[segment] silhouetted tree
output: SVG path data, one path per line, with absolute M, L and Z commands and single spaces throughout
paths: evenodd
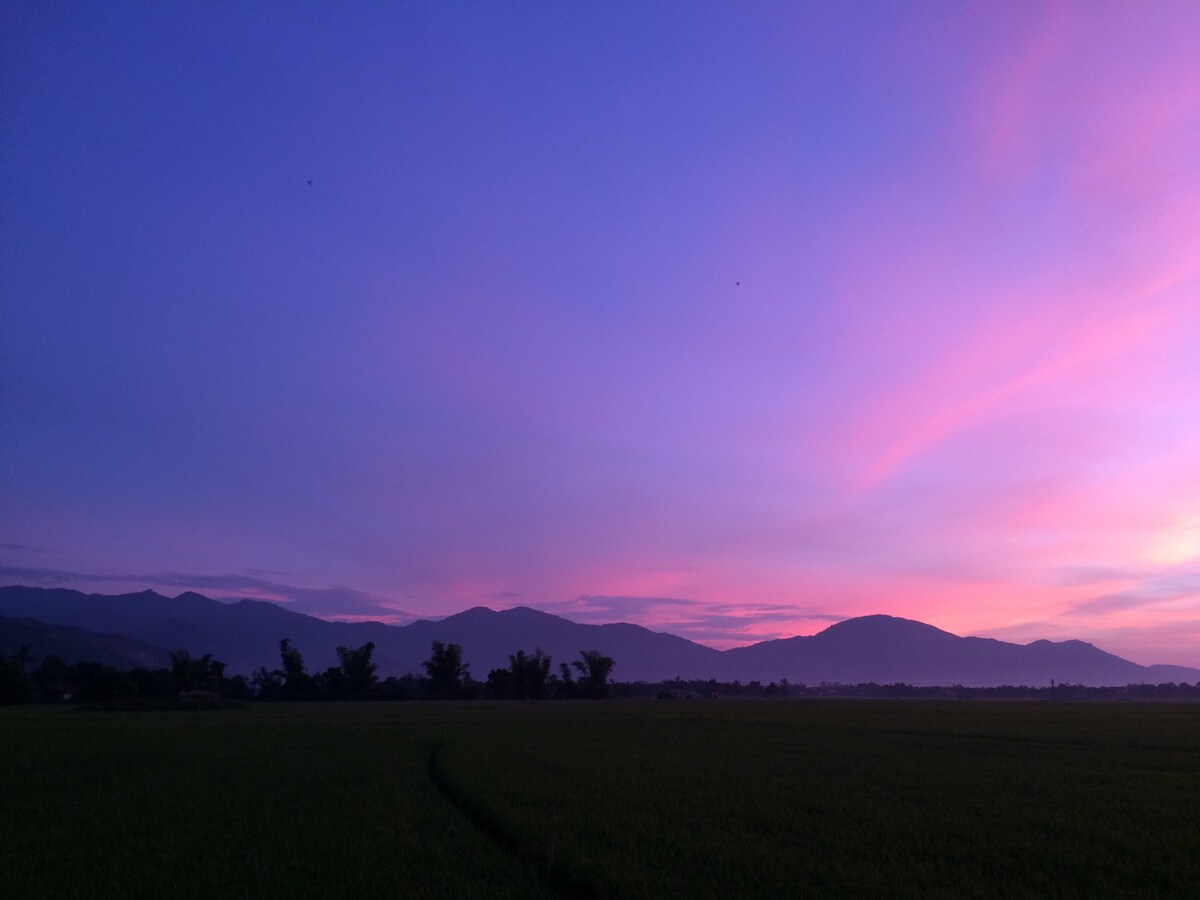
M 291 699 L 310 699 L 314 696 L 316 686 L 312 677 L 306 672 L 303 658 L 299 651 L 287 637 L 280 641 L 280 649 L 282 668 L 282 686 L 284 695 Z
M 486 683 L 486 691 L 488 696 L 494 699 L 512 699 L 514 694 L 514 679 L 512 671 L 506 668 L 495 668 L 489 672 Z
M 32 651 L 33 645 L 29 643 L 22 643 L 18 650 L 13 656 L 14 661 L 23 671 L 27 671 L 32 661 Z
M 176 691 L 193 691 L 200 690 L 220 692 L 223 681 L 225 664 L 212 659 L 211 653 L 199 658 L 192 658 L 186 650 L 171 652 L 171 674 L 173 686 Z
M 280 643 L 280 652 L 284 678 L 296 678 L 306 675 L 305 665 L 301 654 L 288 638 L 283 638 Z
M 608 686 L 608 679 L 615 664 L 614 660 L 596 650 L 581 651 L 581 659 L 575 661 L 571 664 L 580 672 L 579 686 L 580 692 L 585 697 L 596 699 L 602 698 L 607 694 Z
M 23 644 L 16 654 L 8 657 L 0 656 L 0 703 L 7 704 L 25 703 L 33 699 L 33 682 L 27 670 L 32 648 L 30 644 Z
M 275 700 L 281 698 L 283 691 L 282 684 L 283 675 L 279 669 L 269 670 L 261 666 L 252 676 L 249 683 L 252 693 L 262 700 Z
M 160 700 L 167 700 L 175 695 L 174 682 L 172 672 L 167 669 L 150 670 L 140 667 L 134 669 L 129 673 L 136 687 L 138 697 Z M 55 685 L 60 685 L 65 681 L 65 677 L 60 677 L 51 683 Z M 61 690 L 55 693 L 61 696 Z
M 382 699 L 391 700 L 410 700 L 414 699 L 422 694 L 422 679 L 410 673 L 403 676 L 390 676 L 378 685 L 377 692 Z
M 245 676 L 238 674 L 226 680 L 222 692 L 223 696 L 230 700 L 241 701 L 247 701 L 253 698 L 253 694 L 249 682 Z
M 343 646 L 336 648 L 341 665 L 340 670 L 344 685 L 345 694 L 352 697 L 362 697 L 376 684 L 376 664 L 371 660 L 375 646 L 374 642 L 369 642 L 356 649 L 349 649 Z
M 429 679 L 429 692 L 432 697 L 445 699 L 458 697 L 462 693 L 465 680 L 468 676 L 468 666 L 462 663 L 462 646 L 455 644 L 444 644 L 439 641 L 433 641 L 431 656 L 423 664 Z
M 60 700 L 65 692 L 63 685 L 67 682 L 68 667 L 61 657 L 55 654 L 50 654 L 42 659 L 41 663 L 37 667 L 30 675 L 31 689 L 29 699 L 34 702 L 51 702 Z
M 565 699 L 575 699 L 578 695 L 578 685 L 573 677 L 571 667 L 568 663 L 561 663 L 559 667 L 560 677 L 557 687 L 557 695 Z
M 82 662 L 73 667 L 77 686 L 73 699 L 84 702 L 91 702 L 121 699 L 136 696 L 137 686 L 130 674 L 95 662 L 87 663 Z
M 512 675 L 512 693 L 515 699 L 541 699 L 545 697 L 548 677 L 552 658 L 537 647 L 532 655 L 528 655 L 522 650 L 518 650 L 516 654 L 510 656 L 510 671 Z

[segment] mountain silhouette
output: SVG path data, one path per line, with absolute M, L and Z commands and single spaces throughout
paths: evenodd
M 269 602 L 251 600 L 223 603 L 190 591 L 171 598 L 152 591 L 118 595 L 84 594 L 74 590 L 9 587 L 0 589 L 0 616 L 19 616 L 57 625 L 66 625 L 101 633 L 126 635 L 171 650 L 184 649 L 193 655 L 210 654 L 227 665 L 229 674 L 250 674 L 262 665 L 272 669 L 279 665 L 279 641 L 286 636 L 300 649 L 311 672 L 337 664 L 336 646 L 356 647 L 373 640 L 381 648 L 388 644 L 396 629 L 380 622 L 346 623 L 331 622 L 295 613 Z M 384 664 L 386 655 L 376 652 L 377 663 Z
M 497 612 L 485 607 L 477 607 L 438 621 L 417 621 L 399 630 L 417 640 L 413 647 L 420 660 L 427 659 L 431 640 L 459 643 L 475 677 L 484 679 L 491 668 L 508 666 L 510 654 L 521 648 L 530 651 L 539 647 L 553 658 L 554 666 L 577 659 L 582 650 L 596 649 L 616 660 L 613 678 L 620 680 L 658 680 L 692 674 L 717 671 L 721 664 L 721 652 L 674 635 L 657 632 L 629 623 L 585 625 L 527 607 L 519 607 Z
M 10 656 L 19 652 L 24 645 L 30 647 L 30 658 L 34 667 L 49 655 L 59 656 L 68 666 L 80 662 L 94 662 L 124 670 L 139 668 L 157 669 L 170 666 L 170 653 L 166 650 L 122 634 L 107 634 L 59 625 L 53 625 L 27 618 L 0 618 L 0 655 Z
M 986 686 L 1001 685 L 1045 685 L 1051 682 L 1099 685 L 1200 681 L 1200 669 L 1172 666 L 1141 666 L 1080 641 L 1038 641 L 1025 645 L 977 637 L 961 637 L 917 621 L 885 615 L 872 615 L 841 621 L 814 635 L 767 641 L 722 652 L 678 637 L 628 623 L 587 625 L 526 607 L 497 611 L 480 606 L 440 620 L 420 620 L 402 627 L 376 622 L 332 622 L 295 613 L 273 603 L 252 600 L 224 603 L 190 592 L 171 598 L 150 591 L 113 596 L 84 594 L 78 591 L 15 586 L 0 588 L 0 616 L 18 617 L 110 635 L 126 636 L 158 648 L 185 649 L 194 655 L 209 653 L 227 664 L 229 673 L 249 674 L 258 668 L 279 666 L 279 641 L 286 636 L 300 650 L 311 672 L 337 664 L 336 647 L 376 643 L 375 657 L 381 676 L 420 673 L 434 640 L 461 645 L 474 677 L 483 680 L 491 668 L 507 666 L 510 653 L 541 647 L 558 664 L 576 659 L 582 650 L 595 649 L 615 659 L 614 679 L 656 681 L 678 677 L 729 680 L 859 683 Z
M 786 669 L 790 680 L 810 683 L 824 681 L 850 683 L 868 682 L 889 683 L 903 682 L 918 685 L 1044 685 L 1052 681 L 1098 685 L 1106 685 L 1200 678 L 1200 670 L 1181 667 L 1144 667 L 1077 640 L 1058 642 L 1042 640 L 1025 645 L 978 637 L 960 637 L 921 622 L 884 615 L 872 615 L 839 622 L 815 635 L 770 641 L 726 651 L 726 656 L 737 661 L 733 667 L 747 678 L 762 679 L 779 677 L 773 673 Z

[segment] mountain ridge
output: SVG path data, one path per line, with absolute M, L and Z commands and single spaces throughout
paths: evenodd
M 35 665 L 48 656 L 57 656 L 69 665 L 81 662 L 93 662 L 119 669 L 146 668 L 162 668 L 170 665 L 169 651 L 125 635 L 105 633 L 67 626 L 50 624 L 26 617 L 18 618 L 0 617 L 0 655 L 13 655 L 30 646 Z
M 528 606 L 496 611 L 479 605 L 439 620 L 421 619 L 399 627 L 379 622 L 333 622 L 297 613 L 267 601 L 246 599 L 227 604 L 190 591 L 170 598 L 150 590 L 122 595 L 85 594 L 64 588 L 0 587 L 0 615 L 134 639 L 157 648 L 184 649 L 196 656 L 208 653 L 228 664 L 230 673 L 250 674 L 260 667 L 273 668 L 279 665 L 279 642 L 286 637 L 302 652 L 310 671 L 336 665 L 336 647 L 376 643 L 375 657 L 381 676 L 419 673 L 434 640 L 462 645 L 474 677 L 483 680 L 491 668 L 507 666 L 509 654 L 539 647 L 552 656 L 555 665 L 576 659 L 582 650 L 597 649 L 615 659 L 614 679 L 656 681 L 679 677 L 727 680 L 860 683 L 864 682 L 985 686 L 1008 684 L 1043 685 L 1053 681 L 1101 686 L 1143 682 L 1200 681 L 1200 669 L 1167 665 L 1142 666 L 1080 641 L 1035 641 L 1025 645 L 978 637 L 961 637 L 917 620 L 878 614 L 842 620 L 813 635 L 776 639 L 723 651 L 632 623 L 581 624 Z

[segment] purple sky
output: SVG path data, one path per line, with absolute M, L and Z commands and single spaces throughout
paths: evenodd
M 7 2 L 0 21 L 0 582 L 274 598 L 313 615 L 380 618 L 529 604 L 582 621 L 630 620 L 721 646 L 818 630 L 837 618 L 880 611 L 1008 640 L 1079 637 L 1138 661 L 1200 665 L 1200 3 L 511 3 L 312 4 Z

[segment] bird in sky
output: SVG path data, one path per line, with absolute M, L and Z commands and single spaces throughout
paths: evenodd
M 308 178 L 307 183 L 310 187 L 313 185 L 313 180 Z

